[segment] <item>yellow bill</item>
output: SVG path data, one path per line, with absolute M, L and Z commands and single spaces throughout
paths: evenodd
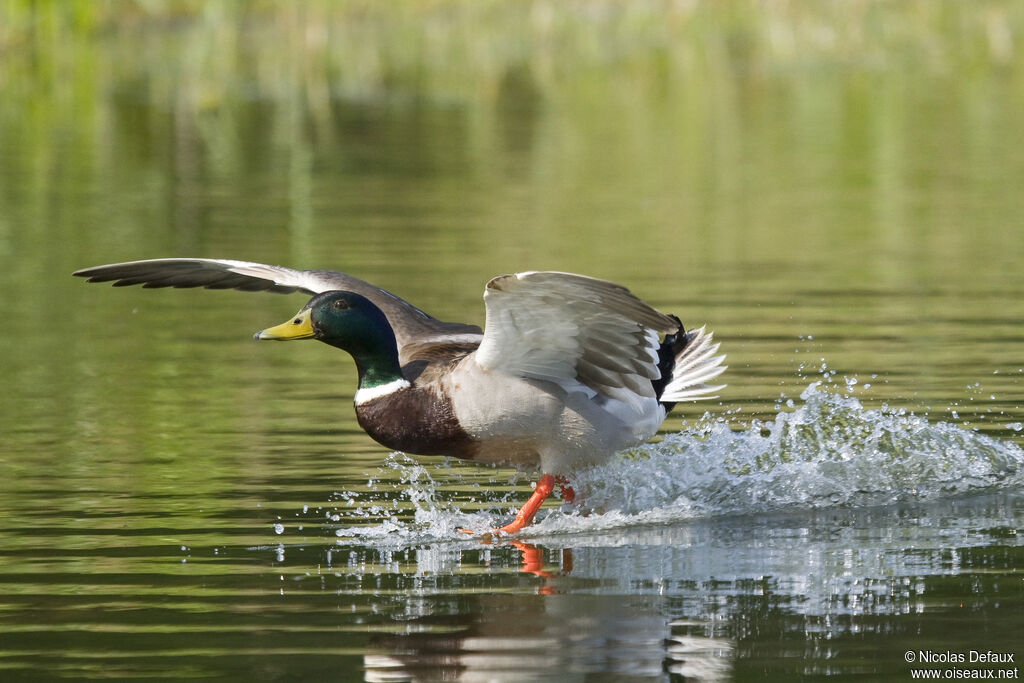
M 254 338 L 258 340 L 293 340 L 313 338 L 314 332 L 311 321 L 311 309 L 303 309 L 290 320 L 276 326 L 265 329 L 255 334 Z

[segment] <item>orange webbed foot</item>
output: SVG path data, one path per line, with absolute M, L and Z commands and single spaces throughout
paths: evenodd
M 497 533 L 512 534 L 521 530 L 532 522 L 542 504 L 553 491 L 556 479 L 550 474 L 544 474 L 538 481 L 533 493 L 517 513 L 513 521 L 491 532 L 486 532 L 481 536 L 485 542 L 490 540 L 491 535 Z M 475 535 L 472 530 L 464 529 L 459 529 L 460 534 Z M 565 487 L 563 487 L 563 500 L 564 498 Z

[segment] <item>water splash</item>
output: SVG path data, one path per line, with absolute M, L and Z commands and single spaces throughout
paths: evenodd
M 1024 451 L 1013 442 L 1001 441 L 947 422 L 930 423 L 923 417 L 900 411 L 865 408 L 857 398 L 816 381 L 809 385 L 790 409 L 779 412 L 772 421 L 757 421 L 737 431 L 723 419 L 707 418 L 659 442 L 626 451 L 608 464 L 578 473 L 573 480 L 580 504 L 549 511 L 524 536 L 600 531 L 636 525 L 663 524 L 701 517 L 844 506 L 873 506 L 1024 488 Z M 338 537 L 411 542 L 453 538 L 460 527 L 483 531 L 505 516 L 521 495 L 486 501 L 491 509 L 468 514 L 445 498 L 429 469 L 409 458 L 393 454 L 388 462 L 394 495 L 367 505 L 350 496 L 349 509 L 338 514 L 349 521 L 362 519 L 360 524 L 337 529 Z
M 618 510 L 628 515 L 673 512 L 688 515 L 754 513 L 796 508 L 877 505 L 1007 489 L 1024 485 L 1024 450 L 1012 442 L 1004 442 L 946 422 L 932 423 L 917 415 L 865 408 L 857 398 L 831 391 L 815 381 L 799 396 L 804 402 L 793 410 L 780 412 L 772 422 L 755 421 L 743 431 L 733 431 L 724 421 L 709 422 L 670 436 L 660 443 L 627 452 L 623 460 L 580 474 L 579 485 L 591 506 Z
M 366 493 L 344 492 L 337 494 L 345 506 L 328 515 L 330 521 L 338 522 L 343 520 L 351 525 L 335 529 L 335 534 L 340 538 L 354 538 L 366 540 L 408 542 L 458 538 L 460 528 L 487 528 L 490 517 L 486 512 L 464 513 L 454 501 L 447 499 L 439 490 L 444 479 L 457 479 L 457 475 L 440 465 L 428 467 L 401 453 L 391 453 L 380 470 L 381 478 L 368 481 L 371 491 Z M 436 480 L 430 470 L 444 470 Z

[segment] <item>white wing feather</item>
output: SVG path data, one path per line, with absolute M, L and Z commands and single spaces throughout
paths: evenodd
M 661 401 L 674 402 L 716 398 L 714 394 L 727 385 L 710 385 L 706 383 L 723 373 L 728 367 L 721 364 L 726 359 L 724 355 L 715 355 L 720 345 L 712 342 L 712 333 L 702 327 L 687 333 L 688 341 L 687 346 L 676 356 L 671 378 L 662 391 Z

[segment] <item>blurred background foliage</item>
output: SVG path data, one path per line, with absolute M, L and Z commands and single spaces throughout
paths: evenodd
M 12 104 L 57 107 L 81 117 L 117 95 L 119 89 L 144 87 L 148 98 L 196 116 L 215 112 L 229 99 L 284 99 L 304 108 L 313 125 L 328 118 L 330 97 L 412 96 L 422 93 L 492 104 L 517 95 L 558 101 L 565 88 L 585 88 L 605 79 L 619 79 L 624 99 L 658 96 L 676 83 L 688 86 L 696 79 L 713 88 L 728 88 L 737 82 L 770 79 L 796 69 L 915 73 L 924 78 L 945 77 L 959 88 L 972 79 L 992 77 L 1021 81 L 1024 5 L 1011 1 L 862 0 L 807 2 L 780 0 L 733 0 L 711 3 L 682 0 L 532 2 L 425 0 L 378 3 L 366 0 L 294 2 L 213 0 L 4 0 L 0 5 L 0 86 L 7 99 L 6 116 L 21 114 Z
M 785 0 L 477 1 L 440 0 L 275 2 L 270 0 L 1 0 L 0 13 L 0 150 L 12 158 L 7 190 L 44 191 L 55 169 L 85 175 L 125 152 L 140 164 L 123 171 L 162 183 L 168 169 L 151 165 L 166 157 L 174 175 L 199 185 L 268 168 L 289 168 L 291 193 L 309 192 L 309 164 L 425 175 L 509 180 L 529 176 L 532 207 L 555 207 L 550 193 L 571 194 L 603 176 L 602 191 L 617 185 L 640 207 L 638 223 L 650 229 L 705 224 L 728 233 L 714 241 L 733 254 L 745 244 L 728 236 L 778 205 L 779 186 L 810 196 L 824 173 L 843 173 L 851 186 L 877 189 L 874 213 L 861 222 L 908 223 L 903 189 L 965 182 L 958 174 L 1006 171 L 1005 120 L 1024 110 L 1024 3 L 1012 1 L 866 0 L 795 2 Z M 488 200 L 506 223 L 546 223 L 534 210 L 525 217 L 493 194 Z M 807 202 L 784 215 L 798 230 Z M 636 178 L 636 166 L 667 170 Z M 775 167 L 791 151 L 799 166 Z M 196 221 L 198 212 L 182 205 L 180 217 Z M 811 232 L 808 246 L 825 247 Z M 600 211 L 590 226 L 600 231 Z
M 10 99 L 76 107 L 95 106 L 125 87 L 134 88 L 144 81 L 149 97 L 196 115 L 216 110 L 226 99 L 295 97 L 315 120 L 325 116 L 331 95 L 364 96 L 425 92 L 488 102 L 499 102 L 512 80 L 526 76 L 541 97 L 556 99 L 563 88 L 609 77 L 629 79 L 628 95 L 658 93 L 677 80 L 700 78 L 724 88 L 733 81 L 765 79 L 793 69 L 898 70 L 959 80 L 993 75 L 1018 80 L 1024 52 L 1020 47 L 1024 8 L 1018 1 L 864 0 L 797 2 L 785 0 L 730 0 L 708 4 L 691 0 L 479 1 L 423 0 L 380 3 L 366 0 L 293 2 L 213 0 L 4 0 L 0 5 L 0 87 Z

